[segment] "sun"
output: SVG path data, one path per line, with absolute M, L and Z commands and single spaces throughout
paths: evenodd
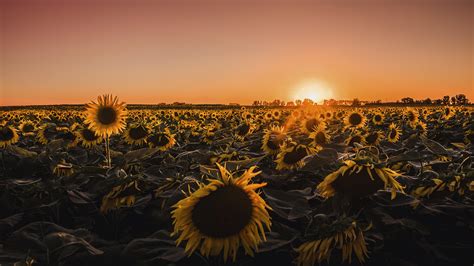
M 334 97 L 333 91 L 329 85 L 322 81 L 318 80 L 306 80 L 295 86 L 293 96 L 293 100 L 300 100 L 309 99 L 317 103 L 321 103 L 326 99 L 330 99 Z

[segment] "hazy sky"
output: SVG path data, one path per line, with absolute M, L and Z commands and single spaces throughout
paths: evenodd
M 446 0 L 301 1 L 226 1 L 149 1 L 76 0 L 72 1 L 24 0 L 0 0 L 0 105 L 78 103 L 84 103 L 103 93 L 113 93 L 129 103 L 152 103 L 180 101 L 198 103 L 250 103 L 254 100 L 292 99 L 299 84 L 308 80 L 322 81 L 331 89 L 335 98 L 343 99 L 394 100 L 406 96 L 417 98 L 438 98 L 448 94 L 464 93 L 474 101 L 473 68 L 474 1 Z

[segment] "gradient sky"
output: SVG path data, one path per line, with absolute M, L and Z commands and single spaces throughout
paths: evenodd
M 101 0 L 50 1 L 46 0 L 0 0 L 0 105 L 84 103 L 103 93 L 113 93 L 129 103 L 153 103 L 181 101 L 196 103 L 250 103 L 254 100 L 292 99 L 296 87 L 306 80 L 319 80 L 332 89 L 334 97 L 340 99 L 394 100 L 409 96 L 419 99 L 428 97 L 435 98 L 463 92 L 474 101 L 473 70 L 474 1 L 448 0 L 298 1 L 219 1 Z

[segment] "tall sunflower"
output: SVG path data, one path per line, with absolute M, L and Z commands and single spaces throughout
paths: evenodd
M 103 137 L 109 136 L 120 132 L 124 129 L 126 124 L 125 120 L 127 114 L 126 105 L 123 101 L 119 103 L 118 98 L 111 95 L 107 95 L 98 96 L 97 102 L 92 101 L 92 102 L 86 105 L 86 111 L 87 117 L 85 123 L 89 125 L 89 128 L 93 130 L 98 134 Z
M 241 176 L 236 178 L 223 167 L 217 163 L 220 174 L 220 179 L 211 179 L 207 186 L 199 182 L 199 188 L 188 196 L 175 204 L 172 214 L 174 229 L 173 235 L 178 235 L 176 242 L 179 246 L 183 241 L 187 241 L 185 251 L 189 256 L 199 248 L 201 254 L 205 256 L 217 256 L 222 253 L 225 262 L 230 256 L 235 261 L 238 249 L 241 245 L 247 254 L 252 256 L 257 249 L 259 244 L 266 240 L 264 226 L 270 231 L 271 222 L 268 210 L 270 208 L 255 190 L 266 185 L 266 183 L 249 184 L 250 180 L 261 172 L 254 172 L 255 166 L 244 172 Z
M 18 142 L 19 138 L 19 136 L 16 131 L 17 130 L 12 127 L 7 125 L 2 125 L 4 126 L 0 126 L 0 148 L 4 148 L 8 146 L 17 142 Z
M 348 196 L 356 198 L 362 197 L 370 195 L 383 188 L 386 189 L 391 188 L 391 198 L 394 199 L 397 191 L 403 192 L 403 186 L 395 179 L 402 174 L 400 174 L 390 168 L 382 167 L 366 161 L 346 160 L 340 168 L 334 172 L 326 176 L 324 180 L 316 187 L 323 197 L 328 198 L 333 196 L 337 193 L 341 193 Z

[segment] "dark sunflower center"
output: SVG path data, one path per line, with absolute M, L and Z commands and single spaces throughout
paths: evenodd
M 347 171 L 345 175 L 341 175 L 334 181 L 333 186 L 336 192 L 355 197 L 361 197 L 373 194 L 378 190 L 383 188 L 384 184 L 382 180 L 378 177 L 374 170 L 370 170 L 374 179 L 372 180 L 364 167 L 359 173 L 355 172 L 351 174 L 346 174 L 351 171 Z
M 375 144 L 377 141 L 379 137 L 380 136 L 376 133 L 371 133 L 373 134 L 369 134 L 366 138 L 367 143 L 370 144 Z
M 349 116 L 349 123 L 352 125 L 359 125 L 362 121 L 362 117 L 361 115 L 357 113 L 354 113 Z
M 152 135 L 149 139 L 150 142 L 154 145 L 158 147 L 162 147 L 168 144 L 169 142 L 169 138 L 167 135 L 163 134 L 155 134 L 157 135 Z
M 414 121 L 415 120 L 415 116 L 411 111 L 408 115 L 409 121 Z
M 283 159 L 283 162 L 290 165 L 297 163 L 302 159 L 308 155 L 307 152 L 307 150 L 303 147 L 299 146 L 290 152 L 286 153 Z
M 148 133 L 146 129 L 142 126 L 140 126 L 136 127 L 130 128 L 129 133 L 129 135 L 132 139 L 137 140 L 142 139 L 146 137 Z
M 310 119 L 306 121 L 305 126 L 308 131 L 312 131 L 316 129 L 319 125 L 319 121 L 317 119 L 313 118 L 314 119 Z
M 14 132 L 8 127 L 2 127 L 0 131 L 0 141 L 8 141 L 14 138 Z
M 98 119 L 101 124 L 107 125 L 111 124 L 115 122 L 117 118 L 117 114 L 116 110 L 112 107 L 103 107 L 99 109 L 98 114 Z
M 249 131 L 250 129 L 250 125 L 248 124 L 244 124 L 240 125 L 237 129 L 237 134 L 241 136 L 245 136 Z
M 355 136 L 351 138 L 349 142 L 350 147 L 351 146 L 354 146 L 354 143 L 360 143 L 362 142 L 362 138 L 359 136 Z
M 448 109 L 445 109 L 445 114 L 448 115 L 450 114 L 450 109 L 446 108 Z
M 200 200 L 194 207 L 192 214 L 192 221 L 195 227 L 203 234 L 210 237 L 223 238 L 238 234 L 251 221 L 252 215 L 252 202 L 247 193 L 239 187 L 232 185 L 229 185 L 219 188 Z
M 393 139 L 396 138 L 397 134 L 397 131 L 395 129 L 391 129 L 389 136 L 392 140 Z
M 281 134 L 272 134 L 269 139 L 267 143 L 267 145 L 270 149 L 274 150 L 278 150 L 279 149 L 281 144 L 282 144 L 284 140 L 284 136 Z
M 382 119 L 380 115 L 377 115 L 374 117 L 375 121 L 380 122 Z
M 82 138 L 87 141 L 93 141 L 97 139 L 98 139 L 98 135 L 97 137 L 94 132 L 92 130 L 88 129 L 82 129 L 81 132 Z
M 325 134 L 322 132 L 318 132 L 315 137 L 315 142 L 320 145 L 325 144 L 327 143 L 327 139 Z
M 22 131 L 25 132 L 32 132 L 34 130 L 34 126 L 31 124 L 26 124 L 22 127 Z

